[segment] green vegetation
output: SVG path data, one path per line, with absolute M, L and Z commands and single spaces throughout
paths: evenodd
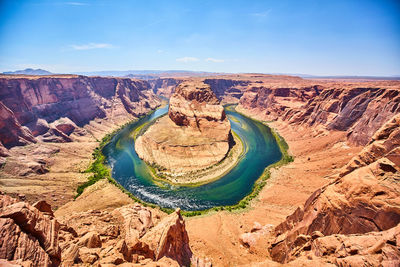
M 88 178 L 88 181 L 79 186 L 78 185 L 76 198 L 83 193 L 84 189 L 94 184 L 98 181 L 107 178 L 108 182 L 114 185 L 136 202 L 141 204 L 146 207 L 159 208 L 160 210 L 169 214 L 173 212 L 175 209 L 163 208 L 158 206 L 154 204 L 143 201 L 136 197 L 130 192 L 127 190 L 114 179 L 112 178 L 110 170 L 105 163 L 105 157 L 102 152 L 102 150 L 112 139 L 119 131 L 135 123 L 139 120 L 145 116 L 151 115 L 156 110 L 152 110 L 147 114 L 125 124 L 120 127 L 112 132 L 108 134 L 101 140 L 99 145 L 92 154 L 94 162 L 83 172 L 88 173 L 93 173 L 93 175 Z
M 126 123 L 117 129 L 110 133 L 104 136 L 99 145 L 92 154 L 94 160 L 88 168 L 83 172 L 88 173 L 93 173 L 93 175 L 88 178 L 88 181 L 78 186 L 77 191 L 77 196 L 76 194 L 75 199 L 83 193 L 84 189 L 94 184 L 98 181 L 105 178 L 111 178 L 111 173 L 109 168 L 105 164 L 105 157 L 102 152 L 102 150 L 106 144 L 108 144 L 117 133 L 121 130 L 130 125 L 137 122 L 141 118 L 145 116 L 142 116 L 137 119 Z M 149 112 L 146 116 L 152 114 L 155 110 Z
M 269 179 L 271 174 L 270 170 L 273 168 L 278 168 L 289 163 L 294 161 L 294 157 L 290 155 L 288 151 L 289 147 L 285 140 L 277 133 L 274 129 L 270 128 L 273 135 L 276 140 L 282 154 L 281 160 L 267 167 L 259 178 L 254 184 L 252 190 L 249 195 L 248 195 L 237 203 L 238 204 L 227 206 L 222 206 L 214 207 L 210 209 L 198 211 L 181 211 L 182 215 L 189 217 L 201 215 L 214 211 L 219 211 L 226 210 L 231 212 L 246 209 L 254 198 L 256 198 L 262 189 L 266 184 L 268 179 Z

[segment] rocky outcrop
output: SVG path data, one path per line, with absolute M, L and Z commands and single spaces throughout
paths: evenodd
M 185 223 L 178 209 L 173 213 L 164 219 L 153 228 L 148 231 L 142 238 L 143 242 L 147 244 L 152 252 L 154 260 L 158 260 L 164 257 L 172 258 L 178 262 L 182 266 L 190 266 L 192 254 L 189 244 L 189 239 L 185 227 Z
M 318 257 L 327 262 L 331 262 L 338 266 L 396 266 L 400 265 L 400 244 L 399 240 L 400 236 L 400 225 L 397 226 L 385 231 L 377 232 L 371 232 L 366 234 L 342 235 L 319 236 L 312 241 L 310 251 L 311 257 Z
M 274 229 L 275 239 L 269 248 L 272 259 L 284 263 L 290 261 L 312 249 L 316 256 L 338 255 L 351 256 L 348 260 L 355 260 L 359 262 L 366 257 L 370 260 L 379 259 L 379 263 L 389 259 L 392 263 L 400 261 L 397 248 L 399 244 L 392 241 L 398 234 L 397 226 L 400 222 L 400 202 L 399 197 L 400 187 L 398 183 L 400 172 L 399 166 L 389 159 L 388 155 L 398 155 L 398 115 L 382 127 L 375 135 L 369 146 L 364 150 L 348 165 L 340 178 L 314 192 L 302 207 L 300 207 L 282 223 Z M 386 233 L 370 234 L 364 236 L 360 235 L 371 232 L 385 231 L 394 228 Z M 357 247 L 350 245 L 362 240 L 364 244 Z M 379 257 L 384 246 L 387 252 L 383 257 Z M 359 238 L 351 236 L 342 237 L 341 235 L 359 234 Z M 387 233 L 391 238 L 385 239 Z M 342 266 L 352 265 L 348 263 Z
M 208 261 L 194 257 L 192 262 L 192 254 L 183 218 L 178 210 L 167 216 L 159 212 L 145 208 L 138 204 L 127 205 L 110 211 L 90 211 L 72 214 L 60 224 L 54 217 L 51 207 L 44 201 L 39 201 L 32 206 L 25 202 L 21 202 L 6 195 L 0 195 L 0 260 L 0 265 L 13 264 L 25 266 L 58 266 L 61 262 L 62 266 L 107 264 L 116 265 L 124 263 L 135 263 L 148 264 L 156 262 L 162 266 L 199 266 L 199 262 L 206 266 L 211 266 Z
M 370 164 L 383 157 L 387 158 L 394 163 L 400 168 L 400 114 L 396 115 L 386 123 L 373 135 L 372 139 L 368 145 L 364 147 L 362 151 L 351 160 L 343 169 L 340 175 L 342 176 L 346 175 L 356 169 Z
M 25 266 L 58 266 L 61 260 L 61 252 L 58 241 L 59 224 L 48 210 L 47 204 L 43 203 L 37 204 L 36 207 L 30 205 L 24 202 L 18 202 L 17 200 L 5 195 L 0 195 L 0 258 Z
M 230 124 L 221 105 L 215 95 L 205 83 L 184 82 L 179 85 L 170 100 L 168 116 L 163 117 L 156 122 L 142 135 L 138 137 L 135 143 L 135 149 L 139 156 L 151 165 L 155 165 L 169 172 L 175 173 L 190 172 L 206 168 L 219 162 L 225 157 L 229 150 L 231 139 Z
M 94 119 L 113 119 L 119 116 L 129 116 L 136 117 L 145 113 L 159 104 L 159 100 L 155 96 L 147 82 L 129 79 L 76 76 L 61 76 L 45 77 L 29 76 L 24 78 L 7 76 L 0 78 L 0 121 L 3 125 L 0 129 L 0 142 L 6 147 L 10 147 L 40 140 L 47 142 L 68 142 L 72 140 L 71 133 L 83 134 L 80 129 Z
M 0 143 L 6 147 L 10 148 L 15 145 L 23 145 L 31 143 L 36 142 L 36 141 L 30 130 L 20 124 L 12 111 L 8 108 L 0 101 Z
M 116 265 L 124 263 L 135 263 L 148 264 L 152 262 L 161 262 L 160 264 L 166 260 L 170 266 L 190 266 L 192 255 L 189 245 L 189 241 L 184 222 L 179 210 L 165 217 L 161 218 L 161 214 L 136 204 L 121 207 L 112 211 L 90 211 L 76 214 L 70 217 L 65 221 L 61 231 L 62 263 L 65 265 L 70 265 L 75 263 L 82 264 L 111 264 Z
M 257 116 L 262 119 L 267 120 L 275 120 L 279 119 L 287 122 L 293 125 L 304 125 L 313 128 L 317 134 L 331 130 L 347 131 L 349 142 L 356 145 L 365 145 L 376 131 L 385 123 L 387 119 L 400 112 L 400 92 L 399 88 L 391 86 L 387 88 L 380 88 L 378 83 L 372 87 L 359 87 L 355 85 L 348 85 L 344 83 L 339 88 L 336 83 L 333 88 L 328 84 L 321 82 L 321 85 L 312 85 L 300 87 L 283 87 L 275 86 L 267 87 L 263 86 L 259 87 L 252 87 L 245 92 L 239 103 L 238 110 Z
M 168 115 L 171 120 L 178 126 L 189 126 L 193 128 L 197 128 L 201 131 L 208 124 L 204 121 L 224 121 L 226 117 L 225 113 L 217 98 L 207 85 L 200 83 L 191 83 L 187 82 L 180 85 L 170 100 L 170 103 Z

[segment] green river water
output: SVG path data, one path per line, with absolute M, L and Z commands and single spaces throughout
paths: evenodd
M 269 127 L 259 122 L 235 112 L 233 106 L 226 107 L 225 111 L 231 124 L 232 130 L 242 139 L 245 150 L 237 165 L 228 173 L 221 178 L 211 183 L 195 187 L 175 186 L 165 183 L 155 182 L 152 177 L 149 168 L 137 155 L 134 148 L 134 141 L 130 134 L 144 123 L 152 121 L 165 114 L 169 110 L 167 105 L 121 130 L 103 149 L 107 164 L 112 168 L 112 177 L 135 196 L 144 201 L 158 205 L 165 208 L 180 208 L 184 210 L 203 210 L 218 206 L 234 205 L 251 192 L 254 182 L 260 177 L 267 166 L 280 160 L 282 155 L 278 145 Z

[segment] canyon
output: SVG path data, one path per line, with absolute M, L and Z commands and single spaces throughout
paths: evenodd
M 36 76 L 0 75 L 0 186 L 1 196 L 0 215 L 2 236 L 10 241 L 1 243 L 0 264 L 35 265 L 114 265 L 126 263 L 168 266 L 230 266 L 234 265 L 251 266 L 357 266 L 362 264 L 392 266 L 400 264 L 399 247 L 400 197 L 400 135 L 400 81 L 342 80 L 314 80 L 282 75 L 244 74 L 226 75 L 211 77 L 174 78 L 168 77 L 145 81 L 126 78 L 107 78 L 66 75 Z M 171 116 L 165 118 L 180 124 L 196 124 L 193 116 L 181 116 L 184 102 L 173 94 L 191 98 L 182 87 L 187 83 L 201 83 L 210 103 L 238 103 L 236 110 L 266 123 L 286 140 L 295 162 L 271 170 L 270 177 L 256 199 L 245 209 L 239 212 L 220 211 L 184 219 L 178 210 L 168 215 L 157 208 L 146 207 L 135 202 L 113 184 L 104 179 L 85 189 L 82 195 L 74 199 L 77 186 L 85 182 L 90 175 L 84 171 L 92 161 L 92 153 L 104 136 L 132 120 L 136 119 L 162 104 L 158 94 L 172 99 Z M 225 119 L 219 109 L 218 118 L 224 123 Z M 225 126 L 223 137 L 226 143 L 228 130 Z
M 222 162 L 226 157 L 230 149 L 234 143 L 231 131 L 231 127 L 224 110 L 216 96 L 207 84 L 199 82 L 182 82 L 176 88 L 175 93 L 170 97 L 168 115 L 161 118 L 156 121 L 141 135 L 137 139 L 135 143 L 135 149 L 139 157 L 152 166 L 156 166 L 158 175 L 162 175 L 168 180 L 178 184 L 207 182 L 207 177 L 214 178 L 215 175 L 210 175 L 211 170 L 207 170 L 208 175 L 205 177 L 201 174 L 207 169 L 209 169 Z M 237 157 L 240 153 L 236 153 L 236 158 L 232 160 L 236 163 Z M 189 181 L 188 176 L 191 177 Z

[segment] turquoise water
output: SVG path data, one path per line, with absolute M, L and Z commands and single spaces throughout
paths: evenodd
M 235 112 L 231 106 L 225 109 L 233 131 L 239 135 L 245 146 L 245 153 L 233 169 L 219 180 L 208 184 L 196 187 L 173 186 L 167 183 L 162 183 L 154 181 L 147 166 L 137 155 L 134 148 L 134 140 L 129 134 L 145 122 L 151 121 L 165 114 L 168 110 L 168 106 L 157 110 L 153 113 L 128 126 L 122 130 L 104 147 L 103 152 L 112 171 L 112 177 L 134 195 L 143 200 L 167 208 L 180 208 L 184 210 L 202 210 L 218 206 L 232 205 L 237 203 L 251 192 L 253 184 L 260 176 L 267 166 L 280 160 L 282 155 L 278 145 L 269 128 L 263 124 Z

